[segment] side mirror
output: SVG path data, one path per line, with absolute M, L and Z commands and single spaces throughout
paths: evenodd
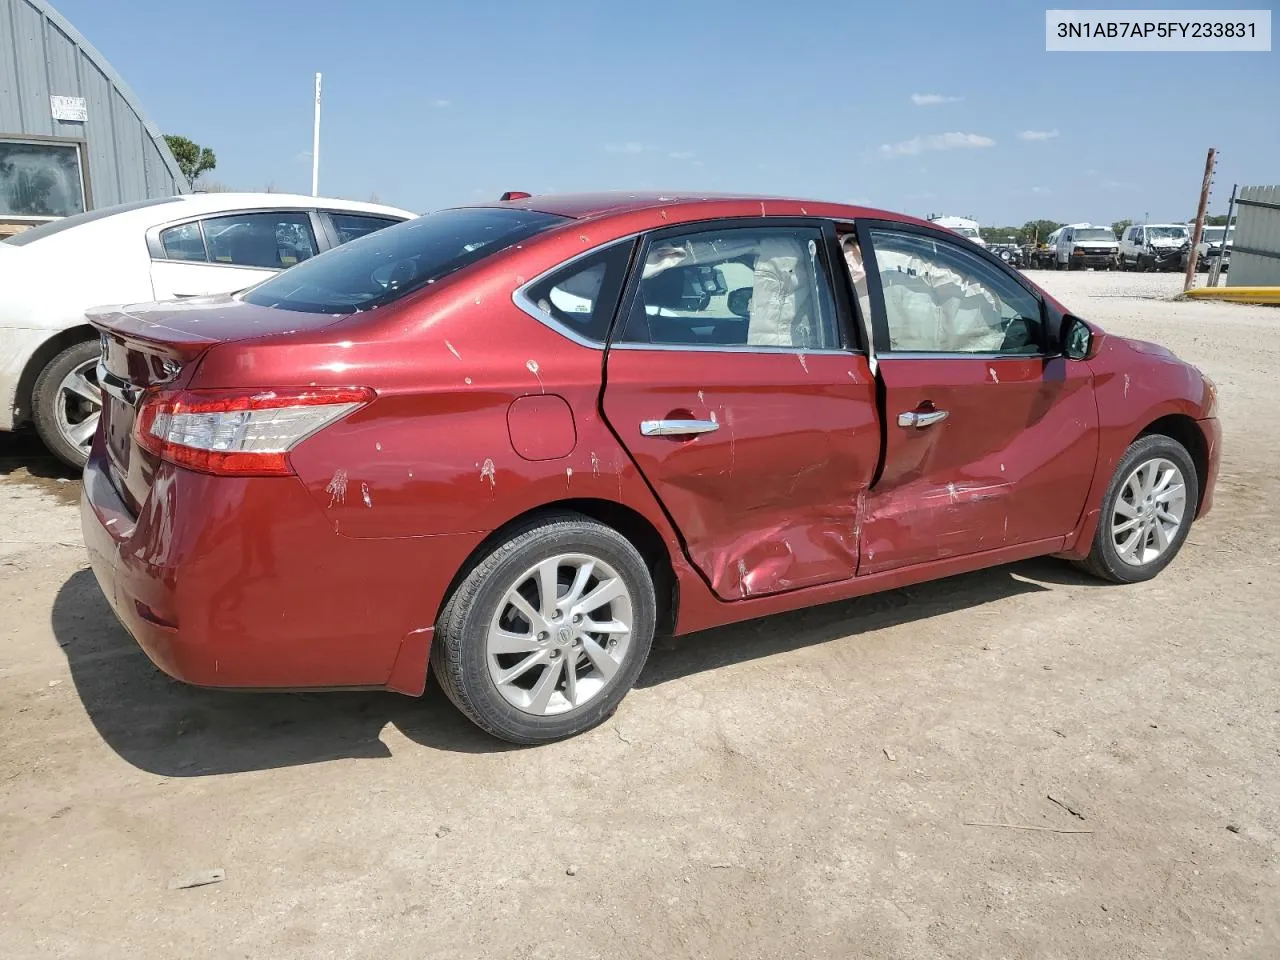
M 1062 333 L 1063 353 L 1066 358 L 1073 360 L 1083 360 L 1089 356 L 1092 345 L 1092 332 L 1086 323 L 1078 317 L 1068 314 L 1063 318 Z

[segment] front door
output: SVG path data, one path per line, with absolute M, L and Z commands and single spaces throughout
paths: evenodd
M 838 318 L 824 230 L 805 222 L 738 224 L 663 232 L 649 240 L 631 284 L 607 355 L 603 413 L 679 530 L 689 557 L 720 598 L 730 600 L 853 578 L 857 563 L 857 511 L 876 467 L 880 440 L 873 379 L 864 353 L 845 347 L 850 340 Z
M 1008 269 L 932 230 L 868 221 L 859 225 L 859 237 L 871 268 L 869 282 L 878 366 L 884 389 L 887 438 L 883 470 L 868 495 L 862 522 L 861 574 L 1060 537 L 1072 531 L 1082 512 L 1096 462 L 1098 418 L 1088 366 L 1057 356 L 1047 340 L 1040 297 Z

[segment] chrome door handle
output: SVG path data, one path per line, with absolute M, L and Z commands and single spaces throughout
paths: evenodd
M 924 428 L 940 422 L 948 418 L 950 412 L 943 410 L 930 410 L 928 411 L 916 411 L 900 413 L 898 417 L 898 426 L 905 428 Z
M 695 435 L 713 432 L 719 429 L 719 423 L 714 420 L 669 419 L 661 420 L 648 420 L 640 422 L 640 430 L 643 436 L 672 436 Z

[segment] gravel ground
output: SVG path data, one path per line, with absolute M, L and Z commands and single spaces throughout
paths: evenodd
M 1219 382 L 1226 443 L 1216 511 L 1195 528 L 1180 558 L 1152 584 L 1105 587 L 1050 559 L 1026 563 L 659 643 L 641 682 L 611 722 L 573 741 L 536 749 L 507 749 L 472 729 L 432 687 L 421 702 L 388 694 L 243 695 L 187 689 L 160 676 L 111 619 L 79 547 L 75 489 L 27 438 L 0 443 L 0 926 L 4 957 L 589 957 L 1168 958 L 1280 956 L 1280 667 L 1277 659 L 1280 421 L 1275 403 L 1279 311 L 1226 304 L 1168 302 L 1181 280 L 1172 275 L 1036 273 L 1069 306 L 1116 332 L 1162 341 Z M 224 881 L 188 890 L 172 886 L 218 868 Z

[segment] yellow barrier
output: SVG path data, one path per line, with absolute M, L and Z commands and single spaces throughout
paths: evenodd
M 1252 304 L 1280 305 L 1280 286 L 1244 286 L 1240 287 L 1202 287 L 1194 288 L 1186 292 L 1185 296 L 1200 300 L 1216 300 Z

